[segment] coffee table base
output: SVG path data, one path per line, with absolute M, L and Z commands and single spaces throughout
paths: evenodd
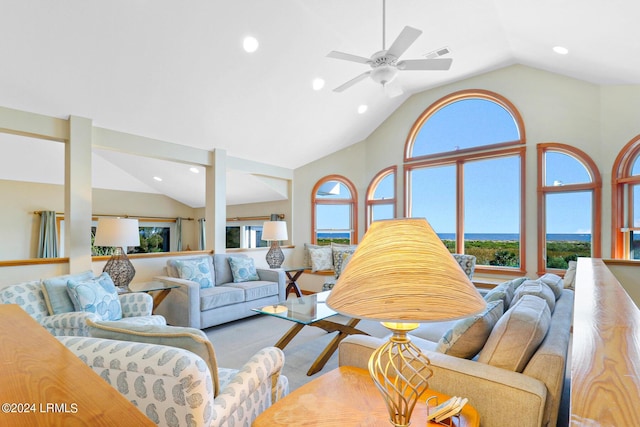
M 308 326 L 314 326 L 322 329 L 330 333 L 338 331 L 338 333 L 325 348 L 308 370 L 307 375 L 310 376 L 320 371 L 335 352 L 343 339 L 350 335 L 357 334 L 370 335 L 354 327 L 359 323 L 360 319 L 352 318 L 346 324 L 342 324 L 324 319 L 309 324 Z M 307 325 L 299 323 L 295 323 L 275 345 L 275 346 L 283 350 L 293 338 Z

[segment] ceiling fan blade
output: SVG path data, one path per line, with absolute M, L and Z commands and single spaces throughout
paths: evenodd
M 371 71 L 367 71 L 350 80 L 338 87 L 332 90 L 335 92 L 341 92 L 354 85 L 360 81 L 368 77 Z
M 452 58 L 441 58 L 433 59 L 427 59 L 405 60 L 401 61 L 397 63 L 397 68 L 401 70 L 448 70 L 452 63 Z
M 363 57 L 346 53 L 336 51 L 332 51 L 326 56 L 328 57 L 338 59 L 351 61 L 360 63 L 369 64 L 371 59 Z
M 399 58 L 415 41 L 422 33 L 422 31 L 409 26 L 405 26 L 403 30 L 392 44 L 388 50 L 386 54 L 393 55 L 395 58 Z

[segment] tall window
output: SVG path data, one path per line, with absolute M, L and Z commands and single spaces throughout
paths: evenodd
M 612 257 L 620 259 L 640 259 L 640 134 L 627 144 L 621 151 L 615 161 L 612 172 Z
M 587 154 L 572 146 L 556 143 L 538 144 L 538 269 L 539 273 L 556 269 L 567 269 L 569 261 L 575 260 L 579 257 L 601 257 L 600 229 L 601 225 L 601 178 L 596 165 Z
M 524 173 L 525 136 L 523 123 L 518 112 L 509 101 L 497 94 L 487 91 L 473 90 L 454 93 L 439 100 L 425 110 L 411 128 L 405 148 L 406 216 L 426 218 L 451 252 L 476 255 L 478 271 L 525 272 Z
M 371 182 L 367 191 L 366 206 L 366 228 L 374 221 L 384 219 L 396 218 L 396 199 L 395 195 L 397 166 L 393 166 L 383 170 L 376 175 Z
M 320 244 L 341 243 L 357 243 L 357 193 L 354 184 L 343 176 L 331 175 L 320 180 L 314 187 L 312 195 L 312 225 L 313 229 L 312 238 L 312 243 Z

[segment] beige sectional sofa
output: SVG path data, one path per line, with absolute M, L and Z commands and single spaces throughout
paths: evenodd
M 570 339 L 574 298 L 573 291 L 563 288 L 562 279 L 554 275 L 546 275 L 535 281 L 522 278 L 503 283 L 484 297 L 490 301 L 499 301 L 509 309 L 492 325 L 487 326 L 488 315 L 481 321 L 474 320 L 470 328 L 467 320 L 468 334 L 454 328 L 465 321 L 424 324 L 412 333 L 412 342 L 422 349 L 431 361 L 433 375 L 429 382 L 430 387 L 446 394 L 466 397 L 479 412 L 482 427 L 495 427 L 512 426 L 525 427 L 556 426 L 565 377 L 567 355 Z M 360 335 L 353 335 L 342 341 L 339 351 L 339 365 L 344 366 L 356 366 L 366 369 L 369 357 L 373 350 L 383 343 L 382 339 Z M 474 346 L 468 359 L 452 355 L 461 350 L 467 351 Z M 480 343 L 466 342 L 480 339 L 485 341 Z M 496 304 L 488 304 L 492 309 Z
M 255 269 L 256 275 L 251 278 L 240 280 L 235 276 L 228 259 L 250 260 L 250 258 L 240 254 L 216 254 L 195 257 L 175 258 L 167 261 L 165 276 L 159 276 L 154 279 L 177 285 L 153 312 L 165 317 L 169 325 L 202 329 L 257 314 L 250 309 L 280 302 L 285 299 L 286 281 L 283 270 L 273 269 Z M 191 274 L 187 264 L 197 265 L 196 272 Z

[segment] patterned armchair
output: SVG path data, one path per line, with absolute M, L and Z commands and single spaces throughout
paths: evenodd
M 87 318 L 94 321 L 102 320 L 94 313 L 79 311 L 73 311 L 72 305 L 66 312 L 60 312 L 51 315 L 43 290 L 44 286 L 41 280 L 27 282 L 13 285 L 0 289 L 0 303 L 9 304 L 17 304 L 51 333 L 57 336 L 88 336 Z M 122 321 L 131 324 L 148 324 L 161 325 L 166 324 L 164 317 L 152 315 L 153 300 L 151 296 L 145 293 L 127 293 L 118 296 L 122 312 Z M 57 279 L 67 278 L 72 276 L 61 276 Z M 82 274 L 87 275 L 88 271 Z
M 253 420 L 279 398 L 288 392 L 287 378 L 279 375 L 285 360 L 282 351 L 274 347 L 267 347 L 258 352 L 239 370 L 217 368 L 213 378 L 208 363 L 194 353 L 182 348 L 155 344 L 86 337 L 57 337 L 61 342 L 158 425 L 175 427 L 186 426 L 190 427 L 203 426 L 213 427 L 250 426 Z M 216 394 L 215 383 L 219 383 L 219 390 Z

